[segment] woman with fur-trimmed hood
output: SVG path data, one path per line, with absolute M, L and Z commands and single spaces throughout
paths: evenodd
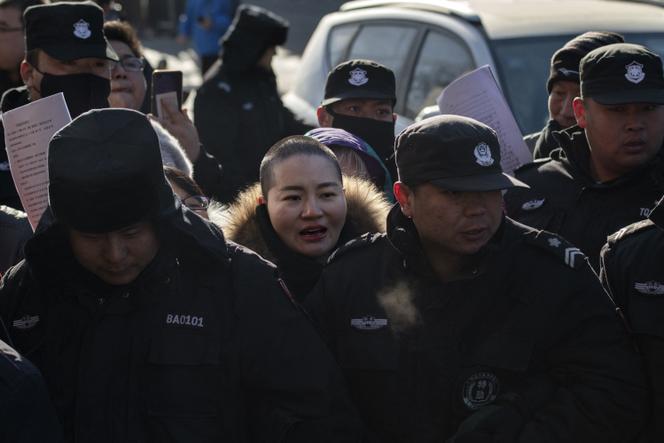
M 338 247 L 358 236 L 368 232 L 384 232 L 389 203 L 371 182 L 355 177 L 343 176 L 336 158 L 328 148 L 310 137 L 293 136 L 276 143 L 267 153 L 261 163 L 260 174 L 261 181 L 244 190 L 230 207 L 226 218 L 222 223 L 223 230 L 229 239 L 255 251 L 278 266 L 281 276 L 296 299 L 301 302 L 316 283 L 328 256 Z

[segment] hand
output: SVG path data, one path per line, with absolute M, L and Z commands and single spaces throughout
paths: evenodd
M 171 103 L 163 100 L 162 107 L 165 115 L 161 117 L 157 117 L 151 114 L 148 117 L 157 121 L 172 135 L 178 140 L 190 161 L 195 164 L 201 153 L 199 133 L 193 123 L 188 116 L 185 108 L 179 110 Z

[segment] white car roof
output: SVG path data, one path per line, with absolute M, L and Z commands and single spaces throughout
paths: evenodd
M 643 32 L 662 31 L 664 22 L 664 8 L 647 4 L 623 1 L 591 0 L 472 0 L 464 1 L 442 0 L 358 0 L 343 4 L 339 10 L 346 11 L 382 7 L 413 9 L 456 16 L 471 23 L 481 23 L 491 39 L 519 38 L 534 35 L 553 35 L 576 34 L 581 30 L 601 30 L 625 32 Z M 574 11 L 584 11 L 576 15 Z

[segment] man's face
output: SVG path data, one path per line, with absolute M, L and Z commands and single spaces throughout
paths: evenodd
M 393 112 L 392 100 L 382 99 L 346 99 L 330 105 L 332 111 L 338 114 L 356 117 L 373 119 L 379 121 L 392 122 L 396 120 L 396 116 Z M 318 119 L 321 127 L 332 127 L 333 116 L 326 111 L 324 107 L 318 107 Z
M 25 47 L 23 31 L 23 26 L 21 18 L 21 11 L 15 7 L 0 7 L 0 70 L 7 71 L 14 71 L 19 66 L 24 54 Z
M 502 191 L 474 192 L 455 192 L 443 190 L 429 182 L 412 189 L 398 181 L 395 185 L 395 194 L 405 216 L 412 218 L 424 249 L 430 254 L 434 254 L 439 258 L 445 257 L 456 260 L 475 254 L 490 240 L 497 230 L 502 220 Z
M 573 108 L 573 100 L 580 95 L 580 86 L 578 82 L 561 80 L 554 82 L 553 86 L 548 98 L 548 106 L 550 118 L 554 120 L 563 128 L 567 128 L 576 125 L 576 121 Z
M 98 58 L 85 58 L 69 61 L 59 60 L 50 56 L 43 51 L 39 51 L 38 58 L 38 66 L 34 67 L 24 61 L 21 65 L 21 75 L 25 84 L 30 91 L 31 97 L 33 100 L 41 97 L 40 91 L 41 81 L 43 77 L 42 72 L 54 75 L 63 75 L 89 73 L 107 79 L 111 79 L 111 73 L 114 63 L 106 59 Z
M 577 98 L 574 102 L 574 108 L 577 120 L 580 126 L 584 128 L 591 152 L 591 166 L 595 179 L 603 182 L 617 178 L 649 162 L 658 152 L 664 141 L 664 106 L 655 104 L 643 103 L 635 103 L 615 105 L 603 105 L 590 98 Z
M 140 222 L 122 229 L 106 233 L 84 233 L 70 228 L 69 235 L 70 243 L 74 256 L 83 267 L 110 285 L 126 285 L 135 280 L 143 270 L 154 258 L 159 248 L 159 241 L 152 223 L 146 222 Z

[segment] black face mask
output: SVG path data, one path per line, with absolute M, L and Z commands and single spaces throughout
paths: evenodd
M 360 138 L 369 144 L 377 153 L 386 164 L 390 163 L 394 163 L 394 142 L 395 138 L 394 131 L 395 124 L 393 121 L 387 122 L 369 118 L 349 116 L 337 113 L 328 108 L 327 111 L 333 118 L 332 126 L 335 128 L 343 129 Z
M 88 73 L 64 75 L 54 75 L 47 73 L 42 73 L 43 77 L 40 86 L 41 90 L 39 91 L 42 97 L 46 97 L 61 92 L 64 94 L 65 100 L 72 119 L 87 111 L 94 109 L 109 108 L 108 98 L 110 91 L 110 80 Z

